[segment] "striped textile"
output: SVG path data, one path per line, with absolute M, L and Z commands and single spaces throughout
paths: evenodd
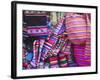
M 74 53 L 75 61 L 78 65 L 78 66 L 82 66 L 87 64 L 84 62 L 85 48 L 85 45 L 73 45 L 73 49 Z
M 38 40 L 34 40 L 33 45 L 33 59 L 35 63 L 33 64 L 38 64 L 38 60 L 39 52 L 39 47 L 40 41 Z
M 64 32 L 65 30 L 64 31 L 65 27 L 64 29 L 64 23 L 65 17 L 62 17 L 58 22 L 56 25 L 53 33 L 56 35 L 58 35 Z
M 65 45 L 67 41 L 67 38 L 65 37 L 61 37 L 59 38 L 58 39 L 58 40 L 54 46 L 53 44 L 53 47 L 51 49 L 49 54 L 53 55 L 57 55 L 59 52 L 60 51 L 62 50 Z
M 86 40 L 86 25 L 87 27 L 86 20 L 85 21 L 84 16 L 79 14 L 73 13 L 67 13 L 66 16 L 66 29 L 68 33 L 68 37 L 72 43 L 77 44 L 81 44 L 85 42 Z
M 45 39 L 40 39 L 39 42 L 40 43 L 39 46 L 39 51 L 38 60 L 38 64 L 40 62 L 41 54 L 43 53 L 41 53 L 43 45 L 44 45 Z
M 92 54 L 91 49 L 91 25 L 90 16 L 91 15 L 87 14 L 84 16 L 86 17 L 87 25 L 87 33 L 88 31 L 87 37 L 85 50 L 85 58 L 84 56 L 85 60 L 85 61 L 88 65 L 89 67 L 91 64 L 91 52 Z
M 70 49 L 71 47 L 71 43 L 67 40 L 64 46 L 62 47 L 61 52 L 66 55 L 72 54 L 71 53 Z
M 42 52 L 42 56 L 41 57 L 43 61 L 45 59 L 49 56 L 47 54 L 50 49 L 51 49 L 54 44 L 56 44 L 56 43 L 58 39 L 58 37 L 56 36 L 50 36 L 44 43 L 42 50 L 41 54 Z
M 50 59 L 49 60 L 50 68 L 55 68 L 59 67 L 58 61 L 58 57 L 56 56 L 52 56 L 48 58 Z
M 86 45 L 73 45 L 74 53 L 75 60 L 79 67 L 80 66 L 90 66 L 91 62 L 91 54 L 90 49 L 88 50 L 86 49 L 87 47 Z M 90 46 L 88 44 L 88 48 L 90 48 Z
M 67 56 L 61 53 L 60 52 L 58 57 L 59 59 L 59 63 L 60 67 L 68 67 L 68 63 Z
M 91 26 L 90 28 L 91 24 L 90 26 L 91 22 L 89 16 L 91 15 L 87 14 L 83 14 L 79 15 L 81 14 L 71 13 L 67 13 L 66 16 L 66 23 L 68 35 L 68 37 L 73 44 L 72 48 L 73 47 L 74 56 L 75 60 L 79 67 L 80 66 L 90 66 L 91 64 L 91 34 L 90 30 L 91 32 Z

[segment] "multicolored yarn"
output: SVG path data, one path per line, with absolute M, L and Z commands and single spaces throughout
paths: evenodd
M 42 59 L 43 61 L 46 57 L 47 59 L 47 54 L 50 49 L 51 49 L 54 44 L 56 44 L 56 43 L 58 39 L 58 37 L 56 36 L 50 36 L 45 42 L 42 49 Z
M 61 18 L 55 27 L 54 32 L 55 36 L 56 35 L 63 33 L 65 31 L 64 24 L 65 18 L 63 18 L 65 17 Z
M 51 49 L 49 51 L 48 55 L 57 55 L 59 52 L 60 51 L 62 50 L 63 46 L 65 46 L 67 39 L 66 37 L 62 37 L 58 38 L 58 40 L 55 45 L 53 45 Z
M 68 65 L 67 56 L 61 53 L 59 53 L 59 63 L 60 67 L 67 67 Z
M 59 67 L 58 61 L 58 57 L 56 56 L 52 56 L 48 58 L 50 59 L 49 60 L 50 68 L 55 68 Z

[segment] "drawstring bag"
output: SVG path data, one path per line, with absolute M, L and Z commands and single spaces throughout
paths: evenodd
M 72 44 L 74 54 L 75 62 L 76 62 L 78 66 L 90 66 L 91 64 L 91 43 L 90 45 L 91 39 L 90 40 L 91 36 L 90 30 L 91 32 L 90 25 L 90 20 L 89 16 L 91 15 L 87 14 L 81 14 L 77 13 L 79 14 L 75 13 L 67 13 L 66 16 L 66 30 L 68 33 L 68 37 L 71 42 L 73 45 Z
M 67 13 L 66 16 L 66 32 L 67 30 L 69 40 L 74 44 L 82 44 L 86 42 L 86 32 L 87 34 L 86 29 L 87 24 L 86 23 L 86 19 L 83 18 L 85 17 L 81 14 L 71 13 Z

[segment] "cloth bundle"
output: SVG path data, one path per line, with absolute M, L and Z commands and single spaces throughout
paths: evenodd
M 68 60 L 67 56 L 61 53 L 59 53 L 59 61 L 60 67 L 68 67 Z
M 41 55 L 42 60 L 43 60 L 49 56 L 47 54 L 48 52 L 57 41 L 59 39 L 55 36 L 50 36 L 44 43 L 41 53 L 42 53 L 42 57 Z
M 58 57 L 56 56 L 52 56 L 48 58 L 50 59 L 49 60 L 50 68 L 58 68 L 59 66 L 58 61 Z

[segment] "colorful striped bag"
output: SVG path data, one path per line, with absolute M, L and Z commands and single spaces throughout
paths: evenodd
M 67 28 L 66 31 L 68 32 L 68 36 L 69 40 L 73 43 L 73 49 L 75 60 L 79 67 L 80 66 L 90 66 L 91 64 L 91 50 L 90 45 L 91 47 L 90 43 L 91 41 L 91 37 L 90 33 L 91 35 L 90 30 L 91 30 L 90 27 L 90 22 L 89 15 L 91 15 L 86 13 L 82 14 L 78 13 L 79 14 L 75 13 L 66 13 L 66 24 Z

